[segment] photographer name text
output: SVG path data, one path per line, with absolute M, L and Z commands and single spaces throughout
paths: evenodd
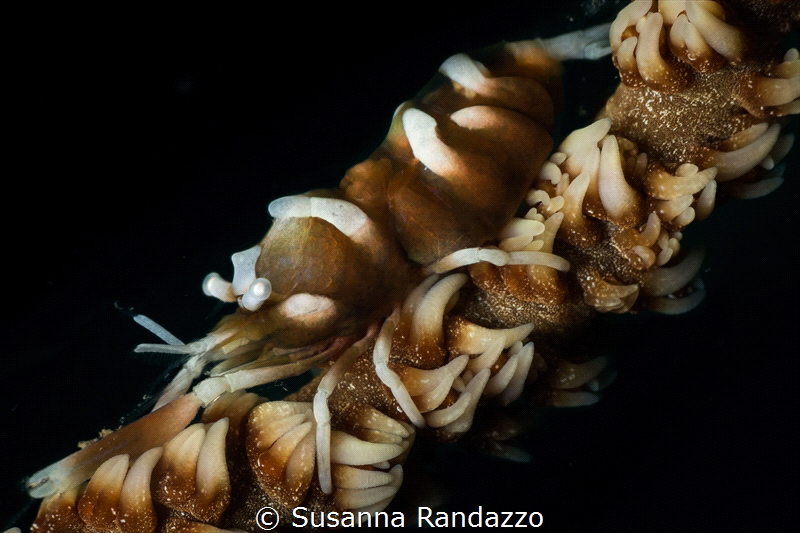
M 418 507 L 416 519 L 416 526 L 433 528 L 446 527 L 469 527 L 510 528 L 529 527 L 538 528 L 544 524 L 543 513 L 524 511 L 485 511 L 481 505 L 476 510 L 471 512 L 457 511 L 446 512 L 433 510 L 429 507 Z M 406 527 L 407 523 L 405 514 L 399 511 L 374 513 L 342 511 L 311 511 L 305 507 L 297 507 L 292 510 L 292 526 L 317 528 L 322 527 Z

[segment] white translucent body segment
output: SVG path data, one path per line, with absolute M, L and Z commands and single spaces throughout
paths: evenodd
M 218 333 L 211 334 L 197 341 L 186 344 L 180 344 L 176 345 L 168 344 L 157 344 L 143 343 L 138 345 L 134 350 L 137 353 L 168 353 L 186 355 L 195 355 L 204 354 L 211 351 L 217 346 L 232 335 L 234 331 Z M 213 357 L 208 360 L 215 360 Z
M 221 275 L 216 272 L 210 272 L 205 278 L 202 284 L 202 289 L 204 294 L 228 303 L 236 301 L 236 296 L 233 292 L 231 283 L 222 278 Z
M 237 297 L 244 297 L 239 299 L 241 307 L 253 311 L 258 309 L 263 301 L 269 297 L 271 290 L 271 286 L 268 281 L 261 278 L 257 281 L 255 266 L 261 253 L 260 245 L 256 245 L 248 249 L 231 255 L 231 259 L 234 269 L 233 282 L 228 282 L 215 272 L 208 274 L 205 278 L 202 285 L 204 294 L 214 297 L 225 302 L 237 301 Z
M 695 164 L 684 164 L 679 166 L 674 175 L 662 170 L 656 170 L 644 176 L 644 184 L 646 193 L 654 198 L 664 200 L 670 200 L 687 195 L 692 195 L 698 192 L 716 177 L 717 171 L 716 167 L 710 167 L 701 171 Z
M 397 464 L 389 472 L 369 471 L 346 466 L 337 466 L 336 475 L 337 489 L 334 496 L 334 501 L 339 508 L 356 512 L 364 512 L 373 513 L 383 510 L 392 500 L 402 483 L 403 477 L 402 465 Z
M 747 41 L 740 30 L 721 19 L 724 13 L 719 5 L 714 2 L 686 2 L 686 13 L 689 21 L 694 25 L 705 40 L 714 50 L 732 62 L 738 62 L 742 60 Z
M 426 294 L 415 311 L 412 319 L 411 340 L 412 344 L 429 343 L 439 346 L 442 342 L 443 331 L 442 322 L 445 309 L 452 296 L 466 283 L 468 275 L 459 273 L 447 277 L 437 282 Z
M 583 212 L 583 204 L 586 193 L 591 181 L 589 173 L 581 173 L 573 180 L 569 184 L 563 194 L 564 202 L 561 213 L 564 212 L 563 226 L 572 231 L 579 232 L 583 231 L 587 223 L 587 218 Z
M 101 464 L 113 455 L 125 453 L 134 458 L 151 449 L 160 446 L 177 434 L 195 417 L 201 403 L 193 394 L 187 394 L 172 402 L 166 406 L 116 431 L 36 473 L 28 480 L 27 489 L 32 498 L 43 498 L 61 492 L 90 478 Z
M 256 278 L 251 284 L 245 293 L 242 295 L 240 300 L 242 307 L 250 311 L 257 311 L 261 306 L 269 297 L 271 293 L 271 283 L 265 278 Z
M 148 519 L 155 523 L 156 513 L 152 502 L 151 487 L 151 479 L 153 470 L 163 454 L 163 447 L 157 447 L 146 452 L 137 459 L 130 468 L 125 479 L 120 493 L 119 520 L 123 533 L 128 533 L 135 530 L 138 522 L 142 522 Z
M 598 190 L 603 207 L 613 220 L 619 220 L 628 212 L 637 207 L 640 202 L 638 193 L 627 182 L 623 172 L 617 140 L 614 135 L 608 135 L 602 142 L 598 181 Z
M 206 436 L 206 431 L 203 424 L 197 423 L 188 427 L 165 444 L 162 458 L 160 462 L 160 469 L 166 474 L 164 478 L 166 482 L 158 486 L 160 494 L 168 493 L 168 501 L 186 500 L 193 494 L 196 481 L 196 472 L 198 459 Z M 177 490 L 172 490 L 171 484 L 176 482 L 180 480 Z
M 327 350 L 317 353 L 312 353 L 293 362 L 280 365 L 257 364 L 250 368 L 229 371 L 220 375 L 216 375 L 203 380 L 193 388 L 192 393 L 205 405 L 209 405 L 223 394 L 261 385 L 301 374 L 315 365 L 320 363 L 328 358 L 330 354 Z
M 435 119 L 425 112 L 415 108 L 410 108 L 403 113 L 402 120 L 404 131 L 414 155 L 419 161 L 433 172 L 441 176 L 446 176 L 463 174 L 470 172 L 458 152 L 444 143 L 437 134 L 437 124 Z
M 609 41 L 609 30 L 612 24 L 606 23 L 583 30 L 578 30 L 547 39 L 536 40 L 552 58 L 560 61 L 574 59 L 587 59 L 591 60 L 598 59 L 610 54 L 612 50 Z
M 516 371 L 518 363 L 518 358 L 511 356 L 506 362 L 500 370 L 493 376 L 489 380 L 483 393 L 488 396 L 495 396 L 505 389 L 510 382 Z
M 547 266 L 563 272 L 570 271 L 570 263 L 565 259 L 557 255 L 550 253 L 538 251 L 526 251 L 515 251 L 509 253 L 510 258 L 508 264 L 513 265 L 538 265 Z
M 342 354 L 325 374 L 320 382 L 313 400 L 313 412 L 316 423 L 316 447 L 319 482 L 321 490 L 329 495 L 333 490 L 331 475 L 330 444 L 330 413 L 327 403 L 329 397 L 344 375 L 356 359 L 366 351 L 368 343 L 372 341 L 377 331 L 373 326 L 364 338 L 355 343 Z
M 386 484 L 391 481 L 391 476 L 388 472 L 384 472 L 377 470 L 365 470 L 346 465 L 337 465 L 334 474 L 337 487 L 343 489 L 354 489 L 369 488 Z
M 448 255 L 431 264 L 427 269 L 434 273 L 443 273 L 464 266 L 481 262 L 488 262 L 497 266 L 502 266 L 508 263 L 509 256 L 502 250 L 491 248 L 473 247 L 459 250 Z
M 612 50 L 616 53 L 622 42 L 622 37 L 627 28 L 634 25 L 649 12 L 652 6 L 652 0 L 636 0 L 618 12 L 616 19 L 612 23 L 609 30 L 609 39 Z
M 307 217 L 315 217 L 326 221 L 354 242 L 363 246 L 368 253 L 375 253 L 375 243 L 382 241 L 380 233 L 374 223 L 362 209 L 348 201 L 334 198 L 316 197 L 298 195 L 280 198 L 271 202 L 268 208 L 270 213 L 274 218 Z
M 469 356 L 463 355 L 453 359 L 448 363 L 435 369 L 427 370 L 423 370 L 411 367 L 405 372 L 405 378 L 404 382 L 409 392 L 412 396 L 419 396 L 437 389 L 442 382 L 452 383 L 456 376 L 460 375 L 463 370 L 466 366 L 469 360 Z
M 491 368 L 495 363 L 502 352 L 506 339 L 498 337 L 492 341 L 483 353 L 479 356 L 470 360 L 468 364 L 469 370 L 474 374 L 475 374 L 484 369 Z
M 78 502 L 77 511 L 82 521 L 91 527 L 103 529 L 114 525 L 113 518 L 118 509 L 120 492 L 129 467 L 129 455 L 121 454 L 107 460 L 100 466 L 90 480 Z
M 194 380 L 200 377 L 207 362 L 205 354 L 198 354 L 190 357 L 163 391 L 153 408 L 154 411 L 169 403 L 187 392 Z
M 252 410 L 247 420 L 247 450 L 249 463 L 264 490 L 279 499 L 283 505 L 290 506 L 298 505 L 303 499 L 312 481 L 315 464 L 315 441 L 313 429 L 314 423 L 311 404 L 307 402 L 276 401 L 263 403 Z M 261 465 L 271 465 L 262 468 Z
M 639 33 L 638 43 L 636 47 L 636 57 L 637 69 L 642 78 L 651 86 L 658 86 L 663 83 L 668 83 L 672 80 L 680 78 L 668 62 L 662 57 L 659 44 L 661 40 L 663 25 L 663 16 L 659 13 L 649 13 L 636 26 Z
M 454 359 L 447 364 L 435 369 L 423 370 L 410 367 L 403 372 L 403 382 L 421 413 L 430 411 L 438 407 L 444 400 L 451 389 L 455 378 L 460 375 L 466 366 L 469 358 L 466 354 Z
M 191 355 L 173 379 L 161 394 L 153 409 L 154 411 L 167 404 L 186 393 L 194 380 L 200 376 L 207 363 L 226 357 L 225 351 L 214 349 L 234 333 L 232 331 L 215 334 L 211 334 L 204 338 L 188 344 L 140 344 L 133 351 L 137 353 L 164 353 L 180 355 Z M 161 337 L 165 342 L 168 338 Z M 173 336 L 175 341 L 181 342 Z
M 481 93 L 487 78 L 484 72 L 486 68 L 465 54 L 461 53 L 452 56 L 443 62 L 439 69 L 440 72 L 456 83 L 477 93 Z
M 325 220 L 333 225 L 344 234 L 349 236 L 356 233 L 363 225 L 367 223 L 368 217 L 362 210 L 353 204 L 344 200 L 328 198 L 311 197 L 300 195 L 279 198 L 270 203 L 268 208 L 270 215 L 276 218 L 305 217 L 315 217 Z
M 502 405 L 507 405 L 521 396 L 534 358 L 534 351 L 533 342 L 528 342 L 513 356 L 518 358 L 517 368 L 511 379 L 503 391 L 499 394 L 498 399 Z
M 753 131 L 764 132 L 751 142 L 735 150 L 726 152 L 709 150 L 705 160 L 706 166 L 715 166 L 719 169 L 715 180 L 721 182 L 731 180 L 743 175 L 761 162 L 765 157 L 769 155 L 777 141 L 781 129 L 779 124 L 774 124 L 765 130 L 761 123 L 748 128 Z
M 198 458 L 196 476 L 196 492 L 195 497 L 202 500 L 198 503 L 206 504 L 230 492 L 230 484 L 225 455 L 225 440 L 229 425 L 229 418 L 222 418 L 211 425 L 208 429 Z
M 553 371 L 549 382 L 552 387 L 560 389 L 574 389 L 582 386 L 588 383 L 594 379 L 603 371 L 606 366 L 608 361 L 606 357 L 601 356 L 581 364 L 576 364 L 565 361 L 561 361 Z
M 663 17 L 666 24 L 674 24 L 677 19 L 685 12 L 685 0 L 674 0 L 666 2 L 659 2 L 657 7 L 659 12 Z M 685 19 L 685 14 L 683 16 Z
M 539 179 L 542 181 L 550 181 L 553 185 L 557 185 L 561 178 L 562 173 L 557 164 L 551 161 L 547 161 L 542 167 L 539 174 Z M 538 189 L 532 189 L 526 200 L 529 205 L 534 205 L 539 202 L 543 202 L 545 205 L 549 205 L 550 197 L 545 191 Z
M 373 351 L 373 361 L 378 378 L 390 389 L 395 399 L 413 424 L 418 427 L 425 427 L 426 423 L 413 401 L 408 391 L 398 375 L 388 367 L 389 358 L 393 335 L 396 328 L 395 315 L 391 315 L 384 323 L 377 337 Z
M 717 183 L 715 180 L 711 180 L 703 189 L 697 200 L 695 207 L 696 216 L 695 217 L 696 220 L 702 220 L 711 214 L 714 208 L 716 199 Z M 763 183 L 763 179 L 758 183 Z
M 368 442 L 341 431 L 332 431 L 331 436 L 331 461 L 334 463 L 355 466 L 371 465 L 383 461 L 388 461 L 400 455 L 404 450 L 402 446 L 396 444 Z
M 143 314 L 138 314 L 133 317 L 133 319 L 136 323 L 144 327 L 169 345 L 185 345 L 182 341 L 172 334 L 162 326 Z
M 314 314 L 328 312 L 335 306 L 333 300 L 325 296 L 305 293 L 301 293 L 292 295 L 281 303 L 278 308 L 283 315 L 287 317 L 297 317 Z
M 261 249 L 258 244 L 246 250 L 232 254 L 231 258 L 234 268 L 234 273 L 232 283 L 231 283 L 234 294 L 241 295 L 245 293 L 256 278 L 255 267 L 257 261 L 261 253 Z
M 401 311 L 401 316 L 403 320 L 411 320 L 417 308 L 427 292 L 439 279 L 438 274 L 433 274 L 427 278 L 415 288 L 411 292 L 404 302 Z
M 567 156 L 563 162 L 558 164 L 559 166 L 564 163 L 573 155 L 579 156 L 588 153 L 589 149 L 594 147 L 610 132 L 611 122 L 610 118 L 604 118 L 596 121 L 590 125 L 570 133 L 564 140 L 559 147 L 559 151 Z M 577 168 L 575 174 L 579 174 L 582 168 Z
M 704 251 L 700 248 L 691 251 L 680 263 L 670 267 L 659 267 L 649 272 L 642 286 L 642 291 L 646 294 L 652 296 L 665 296 L 673 293 L 685 287 L 697 274 L 701 269 L 704 256 Z
M 507 225 L 503 228 L 498 236 L 499 239 L 506 239 L 524 235 L 529 236 L 532 238 L 541 234 L 545 231 L 545 227 L 543 223 L 539 221 L 526 218 L 517 218 L 515 217 L 510 220 Z
M 508 359 L 501 369 L 493 376 L 489 380 L 483 392 L 484 396 L 497 396 L 500 403 L 505 405 L 518 398 L 524 387 L 533 359 L 533 343 L 529 342 L 524 346 L 518 342 L 513 345 L 508 353 Z
M 503 347 L 508 348 L 516 342 L 525 338 L 533 330 L 534 326 L 532 323 L 521 325 L 514 328 L 502 329 L 494 329 L 486 328 L 464 321 L 462 325 L 454 335 L 449 340 L 449 348 L 459 353 L 474 354 L 482 354 L 488 350 L 498 339 L 502 339 Z
M 483 369 L 467 385 L 465 391 L 453 405 L 447 408 L 428 413 L 426 417 L 431 426 L 443 428 L 446 433 L 457 435 L 463 434 L 471 427 L 475 410 L 490 376 L 490 369 Z

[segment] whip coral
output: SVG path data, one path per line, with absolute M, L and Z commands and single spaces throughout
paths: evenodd
M 29 273 L 32 279 L 53 281 L 44 299 L 23 296 L 35 309 L 12 331 L 15 351 L 31 355 L 13 374 L 20 391 L 4 404 L 12 406 L 14 441 L 24 475 L 64 455 L 64 444 L 94 435 L 98 427 L 117 427 L 117 416 L 138 402 L 141 386 L 120 390 L 131 364 L 150 381 L 160 372 L 135 360 L 124 360 L 124 348 L 148 340 L 111 307 L 114 301 L 155 318 L 184 341 L 213 326 L 210 304 L 197 295 L 197 283 L 210 270 L 226 271 L 229 254 L 258 242 L 266 225 L 265 200 L 335 183 L 347 167 L 363 158 L 341 161 L 334 154 L 351 154 L 371 144 L 362 137 L 350 141 L 351 126 L 371 128 L 366 134 L 378 139 L 387 124 L 385 111 L 415 92 L 444 58 L 479 44 L 460 42 L 433 51 L 424 45 L 447 41 L 445 34 L 417 43 L 425 54 L 410 53 L 415 63 L 431 62 L 407 75 L 407 50 L 419 49 L 410 40 L 383 53 L 382 71 L 360 65 L 346 76 L 317 68 L 312 76 L 285 63 L 248 65 L 270 71 L 240 79 L 183 63 L 161 81 L 172 93 L 156 100 L 176 118 L 195 121 L 180 131 L 190 138 L 162 161 L 150 159 L 147 143 L 125 152 L 131 160 L 143 153 L 150 165 L 134 162 L 137 176 L 148 168 L 163 177 L 143 185 L 121 160 L 113 164 L 122 176 L 109 179 L 132 190 L 133 199 L 100 208 L 101 218 L 117 218 L 113 233 L 88 233 L 115 242 L 83 244 L 79 253 L 93 257 L 68 261 L 73 269 Z M 619 518 L 638 525 L 652 523 L 653 516 L 634 516 L 633 508 L 676 513 L 659 519 L 706 523 L 697 513 L 707 511 L 722 524 L 747 496 L 759 503 L 782 495 L 768 488 L 788 475 L 771 454 L 781 457 L 789 387 L 782 340 L 790 338 L 785 310 L 793 288 L 786 227 L 796 165 L 796 149 L 782 188 L 762 200 L 729 203 L 687 231 L 708 246 L 707 302 L 687 316 L 603 316 L 577 344 L 588 355 L 611 355 L 619 380 L 594 407 L 537 420 L 541 427 L 519 444 L 533 459 L 524 466 L 476 458 L 467 448 L 450 446 L 445 457 L 421 460 L 438 484 L 457 486 L 446 474 L 461 476 L 461 483 L 479 487 L 502 479 L 502 490 L 476 490 L 450 499 L 468 510 L 478 505 L 503 510 L 542 511 L 548 524 L 612 524 Z M 591 75 L 598 67 L 582 62 L 566 68 L 566 120 L 587 123 L 606 96 Z M 195 167 L 177 191 L 161 188 L 165 171 L 198 159 Z M 51 336 L 69 322 L 80 324 L 67 345 Z M 450 21 L 442 15 L 437 22 L 455 33 L 476 20 Z M 410 89 L 385 94 L 399 71 Z M 90 414 L 110 397 L 114 399 L 113 415 Z M 60 258 L 72 245 L 57 236 L 52 246 Z M 769 513 L 754 508 L 742 521 L 768 520 Z M 356 48 L 339 44 L 339 57 L 357 57 Z M 77 389 L 82 397 L 76 406 L 61 399 Z M 480 44 L 527 35 L 482 37 Z M 605 71 L 603 81 L 613 90 L 613 73 Z M 206 141 L 192 127 L 215 134 Z M 41 354 L 58 345 L 56 359 Z M 231 122 L 214 123 L 232 115 L 243 117 Z M 62 443 L 45 452 L 51 438 Z M 349 59 L 331 59 L 340 69 Z M 275 78 L 282 78 L 280 91 L 274 90 Z M 256 79 L 261 92 L 247 88 Z M 311 173 L 329 178 L 305 180 Z M 183 117 L 173 109 L 186 105 Z M 585 16 L 572 23 L 583 26 Z

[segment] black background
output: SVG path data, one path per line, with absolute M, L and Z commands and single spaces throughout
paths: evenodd
M 14 55 L 20 74 L 9 77 L 23 120 L 15 125 L 9 158 L 22 164 L 7 170 L 5 221 L 7 303 L 4 310 L 3 418 L 5 518 L 22 511 L 27 501 L 22 478 L 72 452 L 76 443 L 139 413 L 133 410 L 165 369 L 161 360 L 132 355 L 133 346 L 155 339 L 114 307 L 115 302 L 150 316 L 186 342 L 204 335 L 226 311 L 202 295 L 199 283 L 210 270 L 230 276 L 229 254 L 253 246 L 270 225 L 265 205 L 275 197 L 335 185 L 348 167 L 364 158 L 381 141 L 396 105 L 415 94 L 448 55 L 501 41 L 556 34 L 612 19 L 619 2 L 568 2 L 549 13 L 535 13 L 541 3 L 515 2 L 467 12 L 454 7 L 390 6 L 393 16 L 296 5 L 266 17 L 255 12 L 101 13 L 102 25 L 89 24 L 89 13 L 53 13 L 31 25 Z M 790 204 L 797 194 L 798 150 L 794 150 L 784 186 L 767 198 L 722 205 L 711 219 L 691 226 L 685 238 L 707 244 L 706 301 L 691 314 L 675 317 L 648 314 L 603 317 L 587 336 L 598 354 L 611 355 L 620 377 L 595 407 L 546 413 L 519 444 L 534 457 L 525 465 L 491 459 L 460 445 L 445 445 L 422 460 L 421 467 L 450 495 L 446 510 L 541 511 L 550 530 L 728 530 L 779 529 L 790 524 L 796 466 L 794 366 L 795 228 Z M 567 66 L 564 132 L 587 123 L 617 82 L 610 60 Z M 16 524 L 30 524 L 32 508 Z

